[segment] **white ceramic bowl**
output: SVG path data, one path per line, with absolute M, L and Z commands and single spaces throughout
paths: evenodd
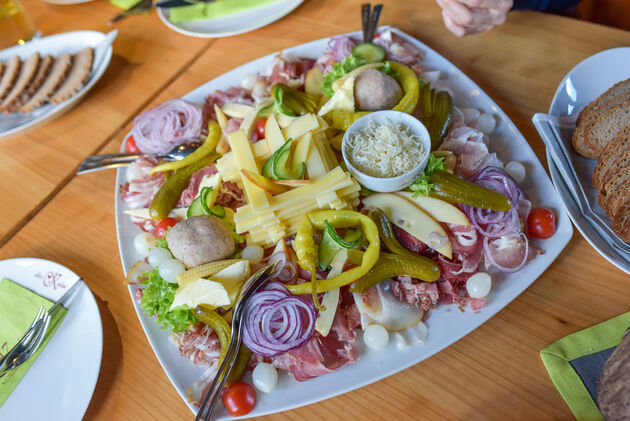
M 430 136 L 424 124 L 414 117 L 406 113 L 388 110 L 371 113 L 360 118 L 351 125 L 345 133 L 342 142 L 342 153 L 344 161 L 349 171 L 358 181 L 362 185 L 371 190 L 379 192 L 390 192 L 402 190 L 414 182 L 417 177 L 423 172 L 428 160 L 431 147 L 431 143 Z M 348 157 L 346 151 L 350 137 L 367 126 L 372 121 L 382 124 L 388 121 L 396 123 L 401 123 L 408 128 L 410 132 L 419 138 L 424 147 L 424 152 L 422 156 L 418 157 L 418 164 L 411 170 L 398 176 L 385 178 L 371 176 L 364 173 L 355 168 Z

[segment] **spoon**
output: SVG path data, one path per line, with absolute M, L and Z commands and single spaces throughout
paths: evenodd
M 167 153 L 159 154 L 124 154 L 126 153 L 98 155 L 91 156 L 83 160 L 76 173 L 81 174 L 99 170 L 119 167 L 131 164 L 138 158 L 153 158 L 162 159 L 168 161 L 175 161 L 180 160 L 187 156 L 196 150 L 202 143 L 194 141 L 177 146 Z

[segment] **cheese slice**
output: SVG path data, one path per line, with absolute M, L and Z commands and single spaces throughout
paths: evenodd
M 296 139 L 302 136 L 308 132 L 314 130 L 318 129 L 320 126 L 319 120 L 317 118 L 314 114 L 307 114 L 297 118 L 288 126 L 282 130 L 283 135 L 286 140 L 291 139 Z
M 234 304 L 240 289 L 243 283 L 250 275 L 250 266 L 248 260 L 243 260 L 229 266 L 209 277 L 210 280 L 221 284 L 224 288 L 230 300 L 230 304 Z
M 268 148 L 272 153 L 278 149 L 283 146 L 286 140 L 276 119 L 273 113 L 267 119 L 265 126 L 265 141 Z
M 214 104 L 214 109 L 217 121 L 221 129 L 225 130 L 227 126 L 227 121 L 228 121 L 227 117 L 218 105 Z
M 280 113 L 275 113 L 276 119 L 278 123 L 279 127 L 283 129 L 287 127 L 295 121 L 297 117 L 288 116 L 284 114 Z
M 234 152 L 228 152 L 219 159 L 217 160 L 216 165 L 218 171 L 224 180 L 229 181 L 240 181 L 240 171 L 234 158 Z M 251 148 L 257 164 L 260 168 L 271 154 L 271 153 L 265 141 L 259 141 L 251 145 Z
M 315 328 L 318 332 L 324 336 L 327 336 L 330 331 L 339 303 L 340 289 L 338 288 L 326 292 L 322 300 L 322 304 L 325 310 L 319 312 L 318 318 L 316 319 Z M 334 257 L 331 263 L 331 269 L 327 277 L 329 279 L 341 273 L 347 259 L 348 254 L 346 249 L 341 249 Z
M 184 305 L 192 309 L 196 308 L 199 304 L 206 304 L 214 307 L 229 306 L 232 302 L 227 291 L 221 283 L 203 278 L 199 278 L 196 280 L 190 281 L 179 286 L 175 293 L 174 299 L 172 304 L 171 309 Z
M 243 130 L 238 130 L 228 135 L 229 141 L 233 151 L 238 170 L 245 169 L 258 174 L 259 172 L 249 141 Z M 240 177 L 244 187 L 248 202 L 251 206 L 264 208 L 269 206 L 269 194 L 264 191 L 252 183 L 248 180 Z
M 318 113 L 321 117 L 334 109 L 354 111 L 355 106 L 354 93 L 354 84 L 357 76 L 351 76 L 353 77 L 348 77 L 340 88 L 334 92 L 333 96 L 320 108 Z

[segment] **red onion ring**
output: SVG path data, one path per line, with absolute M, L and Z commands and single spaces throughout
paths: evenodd
M 201 134 L 202 122 L 202 115 L 201 108 L 196 104 L 180 99 L 171 99 L 152 109 L 141 114 L 134 119 L 132 131 L 137 147 L 144 153 L 165 153 L 177 146 L 191 140 L 198 140 Z
M 516 266 L 511 268 L 499 265 L 494 258 L 490 249 L 489 242 L 492 240 L 486 236 L 483 240 L 484 253 L 489 263 L 500 271 L 506 273 L 511 273 L 519 271 L 525 264 L 528 260 L 529 248 L 528 239 L 526 235 L 522 232 L 518 233 L 513 233 L 513 235 L 523 238 L 524 244 L 524 249 L 523 258 L 521 262 Z
M 272 357 L 300 347 L 310 339 L 314 331 L 316 316 L 315 309 L 311 303 L 299 297 L 292 295 L 286 287 L 278 282 L 270 282 L 264 289 L 259 291 L 251 297 L 245 310 L 246 314 L 243 332 L 243 343 L 256 354 L 268 357 Z

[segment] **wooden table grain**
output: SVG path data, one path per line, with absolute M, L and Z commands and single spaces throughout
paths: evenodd
M 553 265 L 524 293 L 485 324 L 444 351 L 400 373 L 360 389 L 326 401 L 267 417 L 279 420 L 323 419 L 480 420 L 553 420 L 573 419 L 570 412 L 551 382 L 538 355 L 540 350 L 563 336 L 608 319 L 630 309 L 630 278 L 597 254 L 576 230 L 571 242 Z M 97 299 L 103 321 L 104 346 L 102 368 L 86 420 L 152 420 L 191 419 L 191 414 L 166 377 L 149 346 L 136 317 L 124 282 L 116 241 L 113 203 L 116 189 L 113 171 L 73 177 L 67 170 L 64 182 L 38 204 L 38 212 L 10 234 L 0 249 L 0 259 L 29 255 L 54 260 L 85 276 L 87 282 Z M 444 29 L 438 9 L 432 0 L 402 1 L 386 1 L 381 23 L 394 25 L 422 40 L 463 70 L 503 108 L 531 144 L 540 159 L 544 161 L 544 148 L 530 120 L 532 113 L 547 110 L 558 83 L 575 64 L 598 51 L 630 44 L 630 33 L 561 17 L 531 13 L 513 13 L 504 26 L 484 34 L 458 40 Z M 141 92 L 113 77 L 100 83 L 99 102 L 118 103 L 111 97 L 141 95 L 134 112 L 184 93 L 232 68 L 263 55 L 310 40 L 359 29 L 359 1 L 308 0 L 294 12 L 278 22 L 254 32 L 213 42 L 194 57 L 189 56 L 181 71 L 150 92 Z M 93 128 L 102 140 L 91 147 L 106 152 L 118 150 L 131 116 L 108 116 L 122 111 L 107 109 L 100 118 L 116 120 L 119 125 Z M 143 25 L 144 32 L 163 31 L 153 15 L 129 19 L 129 25 Z M 98 99 L 90 97 L 66 118 L 90 118 Z M 28 143 L 32 154 L 43 154 L 46 148 L 27 135 L 14 140 Z M 75 131 L 64 139 L 76 148 L 74 166 L 84 150 L 73 144 L 82 140 Z M 3 186 L 5 197 L 22 197 L 19 187 Z M 135 34 L 149 44 L 151 33 Z M 127 45 L 128 51 L 135 50 L 131 34 Z M 97 2 L 82 7 L 100 9 Z M 146 56 L 146 66 L 151 66 L 153 58 Z M 82 128 L 91 134 L 90 123 Z M 115 83 L 122 92 L 111 89 Z M 169 39 L 179 37 L 168 32 Z

